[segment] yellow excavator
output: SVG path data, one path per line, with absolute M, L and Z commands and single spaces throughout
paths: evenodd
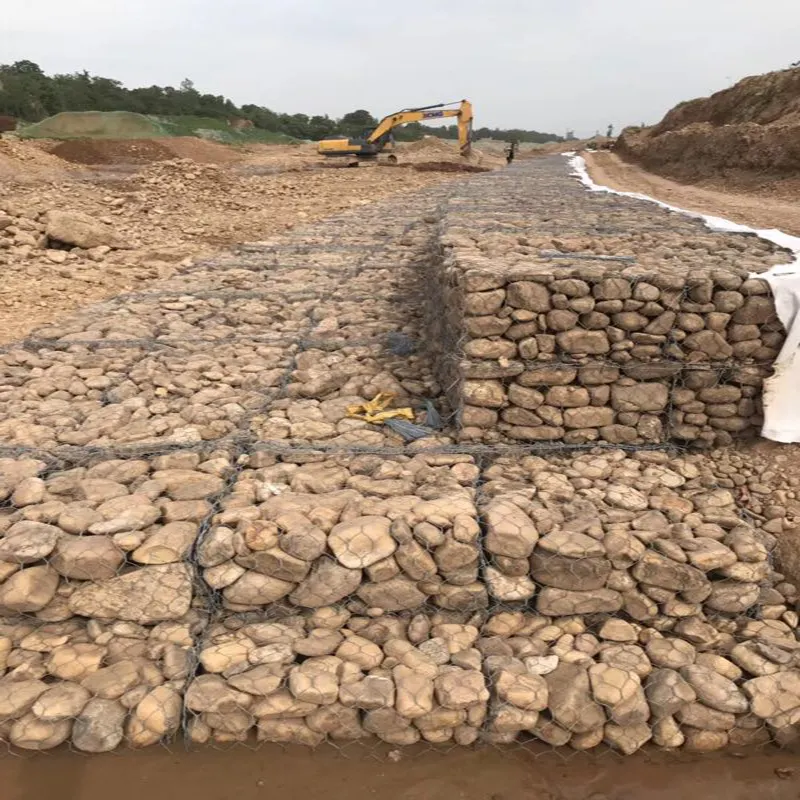
M 461 154 L 465 156 L 471 152 L 471 137 L 473 114 L 471 102 L 463 100 L 454 108 L 455 103 L 438 104 L 424 107 L 404 109 L 384 117 L 373 130 L 365 132 L 363 136 L 358 138 L 334 137 L 324 139 L 319 142 L 318 151 L 321 155 L 328 157 L 349 157 L 358 160 L 376 159 L 379 154 L 388 153 L 388 161 L 396 162 L 396 157 L 391 151 L 394 146 L 392 131 L 397 126 L 409 123 L 454 117 L 457 119 L 459 145 Z

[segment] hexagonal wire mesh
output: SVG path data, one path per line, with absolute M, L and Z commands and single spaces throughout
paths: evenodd
M 783 337 L 762 283 L 746 277 L 782 257 L 757 240 L 708 234 L 698 224 L 631 201 L 591 197 L 566 181 L 563 165 L 546 161 L 329 219 L 270 247 L 249 247 L 47 327 L 0 353 L 0 533 L 0 735 L 16 749 L 46 750 L 63 743 L 90 754 L 181 737 L 188 744 L 256 743 L 429 745 L 442 749 L 479 743 L 570 752 L 604 747 L 631 754 L 646 744 L 702 751 L 792 739 L 800 714 L 796 590 L 774 561 L 795 516 L 794 479 L 773 474 L 758 453 L 689 453 L 666 445 L 722 446 L 759 425 L 759 393 Z M 367 406 L 381 392 L 394 402 Z

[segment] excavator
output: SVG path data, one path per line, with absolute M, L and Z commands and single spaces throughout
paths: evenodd
M 363 136 L 358 138 L 334 137 L 324 139 L 319 142 L 318 151 L 321 155 L 328 157 L 344 157 L 355 158 L 355 164 L 360 160 L 376 159 L 380 154 L 387 153 L 389 162 L 396 162 L 397 158 L 391 151 L 394 146 L 392 131 L 397 126 L 409 123 L 453 117 L 457 118 L 459 146 L 461 154 L 465 156 L 471 152 L 471 137 L 473 114 L 471 102 L 463 100 L 454 108 L 455 103 L 444 103 L 424 107 L 404 109 L 384 117 L 373 130 L 365 132 Z

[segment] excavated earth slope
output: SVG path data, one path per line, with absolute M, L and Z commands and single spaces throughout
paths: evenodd
M 800 67 L 746 78 L 732 87 L 710 96 L 678 104 L 654 128 L 627 128 L 615 143 L 616 152 L 654 172 L 690 182 L 709 179 L 726 184 L 731 188 L 757 186 L 771 181 L 798 178 L 800 171 Z

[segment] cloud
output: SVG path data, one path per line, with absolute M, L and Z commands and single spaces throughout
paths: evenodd
M 126 85 L 176 84 L 189 76 L 201 90 L 228 96 L 237 103 L 254 102 L 280 111 L 339 114 L 362 107 L 382 115 L 398 108 L 469 97 L 475 105 L 478 125 L 526 127 L 562 133 L 568 127 L 587 134 L 614 125 L 656 121 L 676 102 L 715 91 L 746 75 L 783 67 L 800 58 L 800 5 L 794 0 L 569 0 L 557 4 L 549 0 L 408 0 L 396 4 L 343 5 L 320 0 L 144 0 L 112 4 L 104 0 L 38 0 L 34 3 L 12 5 L 3 11 L 3 61 L 30 58 L 49 72 L 87 71 L 122 80 Z

